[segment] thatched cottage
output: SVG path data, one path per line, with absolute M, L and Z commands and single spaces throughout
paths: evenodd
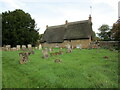
M 88 20 L 86 20 L 73 22 L 69 22 L 66 20 L 65 24 L 61 25 L 53 26 L 46 26 L 46 29 L 41 39 L 41 43 L 43 47 L 64 47 L 68 44 L 72 45 L 73 47 L 77 47 L 76 46 L 81 44 L 82 46 L 82 48 L 88 48 L 89 45 L 93 37 L 93 33 L 92 26 L 91 17 L 90 15 Z

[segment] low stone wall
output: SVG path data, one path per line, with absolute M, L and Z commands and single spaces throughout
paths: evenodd
M 95 42 L 91 42 L 89 46 L 89 48 L 101 48 L 110 49 L 115 48 L 113 49 L 118 49 L 119 45 L 120 45 L 118 41 L 99 41 Z
M 112 46 L 118 45 L 118 41 L 99 41 L 99 45 L 102 46 L 109 46 L 107 45 Z
M 119 42 L 120 41 L 100 41 L 98 42 L 100 47 L 107 48 L 118 47 L 120 45 Z

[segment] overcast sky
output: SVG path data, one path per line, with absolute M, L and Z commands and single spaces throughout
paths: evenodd
M 111 26 L 117 21 L 118 17 L 118 1 L 120 0 L 0 0 L 0 12 L 4 12 L 9 10 L 12 11 L 16 9 L 21 9 L 26 12 L 30 14 L 33 19 L 35 19 L 36 23 L 38 28 L 40 28 L 39 33 L 44 33 L 45 29 L 46 29 L 46 25 L 51 26 L 63 24 L 65 23 L 65 20 L 68 20 L 68 22 L 72 22 L 76 21 L 87 20 L 90 14 L 92 15 L 93 29 L 96 33 L 98 32 L 98 28 L 103 24 L 107 24 L 110 26 Z M 92 9 L 90 9 L 90 6 L 92 6 Z

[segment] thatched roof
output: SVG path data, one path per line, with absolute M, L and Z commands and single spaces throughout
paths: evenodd
M 45 42 L 50 43 L 59 42 L 57 43 L 62 42 L 66 39 L 69 40 L 80 39 L 85 38 L 83 39 L 88 38 L 92 36 L 92 23 L 88 20 L 83 20 L 85 21 L 70 22 L 66 25 L 67 24 L 61 25 L 60 25 L 48 27 L 44 33 L 43 38 L 42 36 L 41 42 Z

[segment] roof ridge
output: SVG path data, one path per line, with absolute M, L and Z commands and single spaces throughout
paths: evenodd
M 84 20 L 80 21 L 68 22 L 68 26 L 70 24 L 81 23 L 88 22 L 90 20 Z M 50 28 L 55 28 L 58 27 L 56 28 L 63 26 L 65 26 L 65 24 L 61 24 L 61 25 L 49 26 L 47 27 Z

